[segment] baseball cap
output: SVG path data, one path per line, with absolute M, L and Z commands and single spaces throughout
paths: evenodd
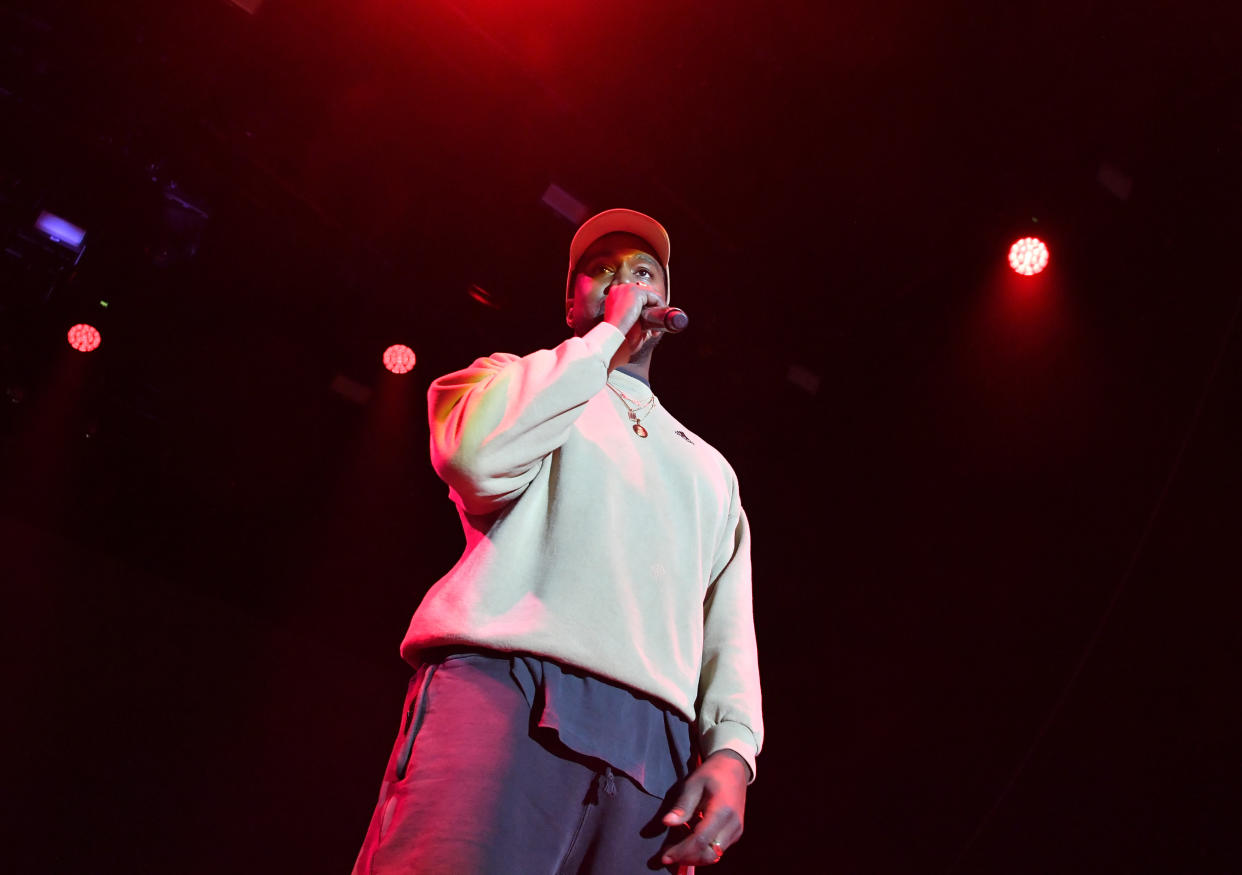
M 576 232 L 570 244 L 566 294 L 567 302 L 571 295 L 574 270 L 583 253 L 598 239 L 610 233 L 623 232 L 633 234 L 641 238 L 651 246 L 664 269 L 666 294 L 669 283 L 668 269 L 670 246 L 668 233 L 658 221 L 642 213 L 627 209 L 610 209 L 597 214 L 584 222 Z

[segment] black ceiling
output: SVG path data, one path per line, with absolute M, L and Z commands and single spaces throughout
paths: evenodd
M 735 463 L 755 535 L 756 601 L 770 735 L 742 842 L 720 871 L 947 872 L 1237 872 L 1238 559 L 1242 379 L 1235 255 L 1242 192 L 1239 15 L 1236 3 L 735 3 L 266 0 L 252 13 L 220 0 L 99 4 L 8 0 L 0 5 L 0 219 L 7 246 L 0 308 L 2 543 L 17 560 L 11 645 L 29 720 L 26 822 L 34 859 L 68 872 L 108 858 L 117 870 L 219 871 L 244 858 L 268 870 L 343 871 L 362 836 L 402 686 L 395 645 L 420 594 L 454 561 L 459 539 L 452 509 L 426 461 L 421 393 L 432 378 L 493 350 L 522 352 L 560 342 L 565 251 L 574 226 L 541 201 L 554 184 L 593 209 L 624 205 L 656 214 L 672 233 L 674 298 L 693 315 L 691 330 L 662 344 L 652 374 L 661 400 Z M 88 230 L 81 264 L 58 275 L 24 237 L 40 209 L 60 214 Z M 1006 271 L 1005 248 L 1020 235 L 1040 234 L 1053 250 L 1050 270 L 1026 282 Z M 420 363 L 405 379 L 384 373 L 378 354 L 397 341 L 413 346 Z M 105 344 L 85 357 L 63 344 L 70 323 L 98 323 Z M 67 838 L 47 825 L 46 811 L 94 824 Z M 373 391 L 360 406 L 330 388 L 341 376 Z

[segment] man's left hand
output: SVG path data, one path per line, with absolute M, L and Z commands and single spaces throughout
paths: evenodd
M 670 827 L 693 824 L 696 814 L 700 817 L 689 836 L 666 850 L 662 857 L 662 865 L 708 865 L 718 862 L 724 852 L 742 836 L 747 785 L 750 774 L 748 766 L 740 756 L 730 750 L 721 750 L 712 754 L 688 776 L 673 807 L 663 818 L 663 823 Z

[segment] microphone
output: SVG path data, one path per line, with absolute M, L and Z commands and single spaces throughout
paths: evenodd
M 684 330 L 688 325 L 688 315 L 681 309 L 674 307 L 652 307 L 641 310 L 640 321 L 647 327 L 662 330 L 668 333 L 678 333 Z

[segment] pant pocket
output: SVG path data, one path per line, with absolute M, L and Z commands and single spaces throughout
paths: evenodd
M 438 664 L 423 664 L 415 677 L 412 690 L 408 696 L 406 711 L 402 724 L 402 732 L 399 749 L 394 768 L 395 781 L 403 780 L 407 771 L 415 739 L 422 724 L 427 708 L 429 686 Z

